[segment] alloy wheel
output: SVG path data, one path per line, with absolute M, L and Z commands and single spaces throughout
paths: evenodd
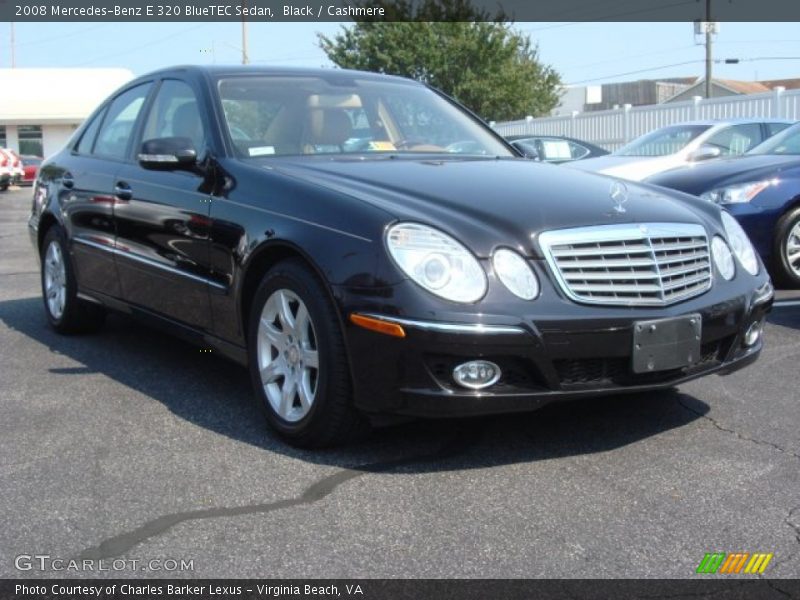
M 785 248 L 786 257 L 788 265 L 792 270 L 796 276 L 800 277 L 800 220 L 793 227 L 787 237 Z
M 63 254 L 57 241 L 52 241 L 49 245 L 45 254 L 44 267 L 44 287 L 47 305 L 49 311 L 52 317 L 57 320 L 61 318 L 64 312 L 64 308 L 66 299 L 66 272 Z
M 272 409 L 283 419 L 290 422 L 297 422 L 308 414 L 314 404 L 319 377 L 319 356 L 315 329 L 305 303 L 292 290 L 280 289 L 271 294 L 264 305 L 258 325 L 257 344 L 257 357 L 261 383 Z

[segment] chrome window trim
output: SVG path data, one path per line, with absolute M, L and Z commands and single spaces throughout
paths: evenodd
M 528 333 L 522 327 L 514 326 L 498 325 L 455 323 L 416 320 L 394 317 L 371 313 L 360 313 L 367 317 L 373 318 L 392 323 L 429 331 L 436 331 L 450 333 L 463 333 L 479 335 L 518 335 Z
M 699 224 L 655 222 L 653 223 L 630 223 L 580 227 L 547 231 L 538 235 L 539 246 L 553 276 L 557 282 L 560 290 L 570 299 L 580 304 L 615 306 L 668 306 L 706 293 L 713 285 L 713 275 L 709 237 L 705 227 Z M 570 244 L 635 241 L 643 239 L 650 248 L 661 291 L 662 299 L 589 299 L 575 293 L 563 275 L 552 250 L 553 245 Z M 659 265 L 650 239 L 662 237 L 701 237 L 705 239 L 709 262 L 709 274 L 707 286 L 663 301 L 664 290 Z
M 203 283 L 222 290 L 227 290 L 227 286 L 218 283 L 203 277 L 182 271 L 181 270 L 135 254 L 121 250 L 117 247 L 104 245 L 93 241 L 77 237 L 71 241 L 98 249 L 156 268 L 166 271 L 170 273 L 188 278 L 198 282 Z

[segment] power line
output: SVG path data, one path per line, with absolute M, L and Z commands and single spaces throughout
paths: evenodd
M 604 64 L 615 63 L 630 60 L 630 56 L 629 54 L 624 57 L 617 58 L 579 65 L 563 65 L 562 68 L 577 69 L 587 68 Z M 639 54 L 635 55 L 639 58 L 672 53 L 683 50 L 692 49 L 697 46 L 693 44 L 685 46 L 661 50 L 649 53 Z
M 18 43 L 17 42 L 17 47 L 26 47 L 36 45 L 48 44 L 49 43 L 78 35 L 112 24 L 113 23 L 101 23 L 83 28 L 67 33 L 46 38 Z
M 167 36 L 160 38 L 141 44 L 118 53 L 102 55 L 95 59 L 76 64 L 73 66 L 85 66 L 97 62 L 97 60 L 104 59 L 114 58 L 135 52 L 138 52 L 144 48 L 146 48 L 163 43 L 174 40 L 177 35 L 190 32 L 207 26 L 209 23 L 201 23 L 201 24 L 180 30 L 172 33 Z
M 706 62 L 703 60 L 693 60 L 665 65 L 621 73 L 613 74 L 595 78 L 577 81 L 566 84 L 567 85 L 574 85 L 607 79 L 643 73 L 674 67 Z

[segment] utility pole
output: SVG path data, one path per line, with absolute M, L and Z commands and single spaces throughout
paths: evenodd
M 245 65 L 249 63 L 248 51 L 247 28 L 246 5 L 246 0 L 242 0 L 242 8 L 243 6 L 242 15 L 242 38 L 241 42 L 242 46 L 242 64 Z
M 14 22 L 10 22 L 10 54 L 11 68 L 16 68 L 15 47 L 15 33 Z
M 706 22 L 705 27 L 705 98 L 707 99 L 711 98 L 712 90 L 712 66 L 713 62 L 712 57 L 712 30 L 713 30 L 711 18 L 711 0 L 706 0 L 706 13 L 705 18 Z

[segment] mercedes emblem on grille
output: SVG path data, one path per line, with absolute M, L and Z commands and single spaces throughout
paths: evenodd
M 620 181 L 613 181 L 610 187 L 609 194 L 612 200 L 615 204 L 614 211 L 620 214 L 626 213 L 624 206 L 628 199 L 628 190 L 626 185 Z

